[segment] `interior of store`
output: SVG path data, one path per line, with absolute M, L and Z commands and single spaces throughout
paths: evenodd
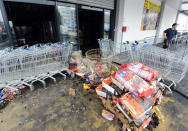
M 15 45 L 20 46 L 24 44 L 32 45 L 38 43 L 55 42 L 57 38 L 56 37 L 55 10 L 55 6 L 36 4 L 25 3 L 11 2 L 5 2 L 5 7 L 7 14 L 10 27 L 12 26 L 11 30 L 14 36 Z
M 76 20 L 76 13 L 75 6 L 59 5 L 58 10 L 59 15 L 56 15 L 55 7 L 54 5 L 32 4 L 31 3 L 13 2 L 5 1 L 4 3 L 9 23 L 12 33 L 14 40 L 14 46 L 21 46 L 26 44 L 29 45 L 33 45 L 37 43 L 57 42 L 60 37 L 60 41 L 70 41 L 79 40 L 80 45 L 80 49 L 85 53 L 89 49 L 99 48 L 98 39 L 103 38 L 104 32 L 104 23 L 108 24 L 109 29 L 109 20 L 105 22 L 104 12 L 103 9 L 90 7 L 88 6 L 89 9 L 82 8 L 82 5 L 78 9 L 78 20 Z M 79 30 L 78 29 L 79 35 L 79 39 L 77 36 L 77 26 Z M 58 31 L 60 31 L 60 35 L 58 39 Z M 111 16 L 105 15 L 109 17 Z M 58 24 L 60 25 L 58 28 Z
M 79 9 L 78 15 L 79 25 L 79 33 L 81 49 L 84 52 L 90 49 L 94 49 L 99 47 L 98 43 L 98 39 L 103 37 L 104 23 L 104 13 L 101 11 L 88 10 L 84 9 Z

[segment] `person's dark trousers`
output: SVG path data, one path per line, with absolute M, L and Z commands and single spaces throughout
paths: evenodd
M 173 44 L 173 40 L 171 40 L 165 39 L 164 42 L 163 48 L 165 49 L 169 48 L 170 45 Z
M 166 49 L 168 48 L 168 40 L 166 39 L 165 38 L 163 48 Z

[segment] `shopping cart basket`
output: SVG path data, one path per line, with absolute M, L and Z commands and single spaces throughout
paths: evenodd
M 29 86 L 33 91 L 33 88 L 32 83 L 37 81 L 41 82 L 44 86 L 45 88 L 45 81 L 48 77 L 49 78 L 56 82 L 55 78 L 53 76 L 57 74 L 59 74 L 66 78 L 66 75 L 61 72 L 65 71 L 69 71 L 69 67 L 68 64 L 72 51 L 72 44 L 63 43 L 59 43 L 51 44 L 47 43 L 39 46 L 38 45 L 26 48 L 22 47 L 15 50 L 11 50 L 5 51 L 4 55 L 0 61 L 0 79 L 3 84 L 2 89 L 6 85 L 13 88 L 18 89 L 19 86 L 24 85 Z

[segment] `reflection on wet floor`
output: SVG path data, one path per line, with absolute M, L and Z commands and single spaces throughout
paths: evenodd
M 105 120 L 101 115 L 101 113 L 103 106 L 101 102 L 97 97 L 94 91 L 84 91 L 82 88 L 82 81 L 80 81 L 78 77 L 73 80 L 69 79 L 70 80 L 61 81 L 56 85 L 51 84 L 47 89 L 39 88 L 33 92 L 28 91 L 27 93 L 11 102 L 7 107 L 0 112 L 0 131 L 35 131 L 119 131 L 121 128 L 118 123 L 118 120 L 116 119 L 112 121 Z M 174 97 L 170 98 L 165 97 L 162 103 L 159 107 L 163 113 L 165 121 L 155 130 L 158 131 L 188 131 L 188 111 L 187 109 L 188 105 L 188 101 L 178 94 L 174 93 Z M 70 93 L 70 88 L 76 89 L 76 95 Z

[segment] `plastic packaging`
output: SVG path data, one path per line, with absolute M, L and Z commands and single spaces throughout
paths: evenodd
M 143 64 L 139 62 L 135 62 L 137 63 L 126 64 L 122 65 L 123 68 L 127 68 L 132 71 L 139 76 L 144 79 L 150 82 L 150 84 L 153 79 L 154 81 L 154 78 L 159 77 L 160 77 L 160 74 L 155 70 L 150 68 L 150 67 Z
M 119 104 L 118 102 L 117 106 L 121 112 L 125 115 L 124 116 L 130 120 L 133 120 L 137 127 L 140 127 L 148 118 L 152 116 L 153 113 L 152 108 L 152 107 L 154 103 L 149 99 L 145 98 L 146 99 L 140 98 L 139 98 L 130 93 L 128 93 L 123 95 L 121 96 L 123 97 L 119 98 Z
M 107 90 L 106 89 L 101 86 L 103 85 L 100 85 L 95 89 L 98 96 L 102 97 L 107 98 Z
M 114 117 L 115 116 L 111 113 L 105 110 L 102 110 L 102 116 L 106 119 L 112 121 Z
M 117 86 L 117 85 L 112 82 L 110 77 L 107 78 L 103 80 L 102 79 L 102 84 L 103 88 L 104 88 L 111 93 L 117 97 L 121 96 L 123 94 L 123 90 Z
M 104 63 L 97 63 L 95 67 L 96 72 L 99 74 L 103 74 L 107 72 L 108 68 L 106 64 Z
M 155 88 L 140 77 L 135 74 L 135 73 L 130 70 L 126 68 L 124 68 L 124 69 L 116 71 L 113 76 L 116 80 L 120 82 L 125 88 L 131 92 L 136 96 L 141 97 L 147 97 L 154 93 L 156 91 Z

